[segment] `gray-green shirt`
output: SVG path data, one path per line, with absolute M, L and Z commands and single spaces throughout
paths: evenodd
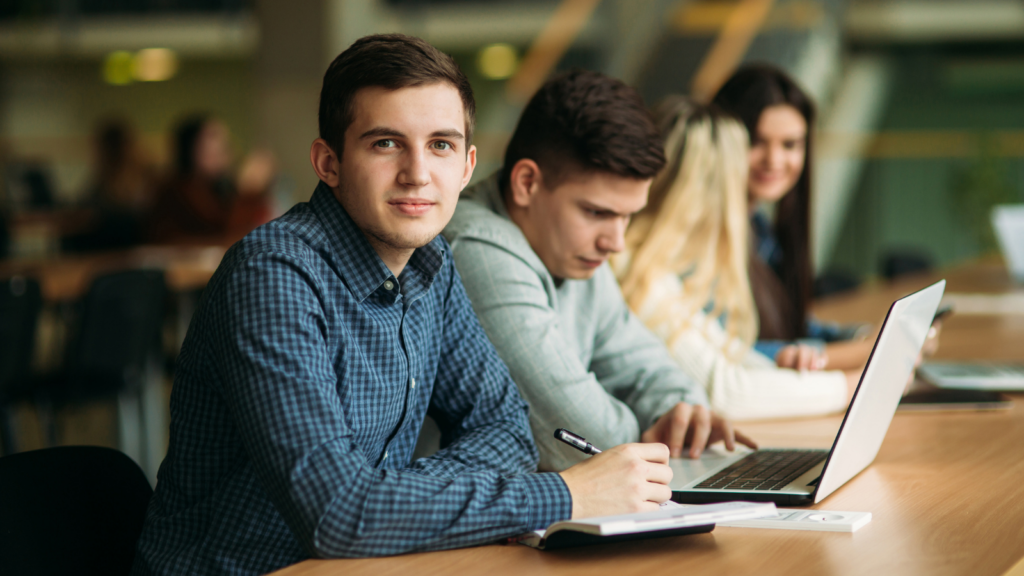
M 455 263 L 477 316 L 530 406 L 530 421 L 540 452 L 540 470 L 562 470 L 586 458 L 583 454 L 552 438 L 555 428 L 568 428 L 602 449 L 639 440 L 640 434 L 679 401 L 707 405 L 706 392 L 681 370 L 659 338 L 654 335 L 629 311 L 608 264 L 601 265 L 590 280 L 563 280 L 558 285 L 507 213 L 494 175 L 466 191 L 443 234 L 452 246 Z

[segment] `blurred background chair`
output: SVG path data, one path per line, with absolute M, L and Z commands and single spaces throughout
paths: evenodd
M 127 575 L 134 559 L 136 542 L 141 531 L 152 488 L 139 466 L 124 454 L 111 448 L 67 445 L 0 457 L 0 552 L 5 576 L 86 574 Z
M 853 273 L 844 269 L 829 269 L 815 278 L 813 289 L 815 298 L 821 298 L 853 290 L 860 286 L 860 279 Z
M 0 281 L 0 454 L 7 455 L 16 451 L 15 428 L 11 423 L 14 404 L 29 397 L 31 393 L 30 380 L 30 369 L 34 347 L 37 324 L 42 305 L 40 286 L 35 280 L 19 276 L 15 276 Z
M 63 369 L 39 383 L 44 399 L 42 411 L 47 422 L 50 444 L 57 444 L 59 419 L 51 416 L 67 406 L 116 397 L 118 418 L 118 446 L 138 462 L 144 462 L 142 455 L 146 440 L 153 432 L 147 431 L 141 400 L 148 379 L 162 379 L 159 356 L 167 288 L 163 272 L 155 270 L 127 270 L 104 275 L 95 279 L 79 305 L 71 326 Z
M 891 249 L 885 252 L 881 258 L 880 269 L 881 275 L 888 280 L 894 280 L 906 275 L 926 273 L 932 270 L 934 266 L 932 257 L 920 250 L 907 248 Z

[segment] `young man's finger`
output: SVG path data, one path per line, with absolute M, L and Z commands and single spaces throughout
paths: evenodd
M 700 456 L 706 445 L 712 429 L 711 420 L 711 414 L 709 410 L 702 406 L 696 406 L 693 411 L 692 423 L 693 433 L 691 439 L 691 445 L 689 454 L 691 458 L 696 458 Z
M 671 482 L 673 475 L 672 469 L 667 464 L 652 463 L 649 465 L 646 478 L 647 482 L 657 484 L 666 485 Z
M 731 423 L 727 420 L 723 418 L 719 418 L 717 424 L 718 428 L 727 450 L 732 452 L 735 448 L 735 433 Z
M 637 444 L 630 444 L 629 447 L 633 455 L 645 461 L 660 464 L 668 464 L 669 451 L 665 445 L 660 443 L 639 443 Z
M 669 426 L 667 432 L 668 446 L 672 457 L 680 457 L 685 443 L 686 434 L 690 426 L 691 420 L 693 413 L 693 407 L 688 404 L 680 402 L 669 412 Z
M 739 442 L 752 449 L 757 449 L 758 447 L 757 443 L 751 438 L 745 434 L 738 430 L 735 430 L 735 439 Z

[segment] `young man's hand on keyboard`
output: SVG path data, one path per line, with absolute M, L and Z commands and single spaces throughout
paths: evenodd
M 740 431 L 734 429 L 727 420 L 701 405 L 692 405 L 680 402 L 656 421 L 641 437 L 641 442 L 657 442 L 668 445 L 671 457 L 682 457 L 683 448 L 689 446 L 688 458 L 699 458 L 705 447 L 723 440 L 728 451 L 734 450 L 737 441 L 753 449 L 757 448 L 756 443 Z

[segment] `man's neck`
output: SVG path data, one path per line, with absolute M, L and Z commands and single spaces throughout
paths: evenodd
M 539 255 L 530 233 L 524 225 L 527 221 L 525 211 L 525 209 L 510 201 L 507 197 L 503 197 L 502 200 L 511 221 L 520 229 L 534 253 Z M 555 283 L 556 288 L 561 286 L 565 280 L 555 275 L 548 269 Z
M 374 250 L 396 278 L 398 278 L 410 259 L 415 249 L 397 249 L 387 244 L 370 234 L 362 232 Z

